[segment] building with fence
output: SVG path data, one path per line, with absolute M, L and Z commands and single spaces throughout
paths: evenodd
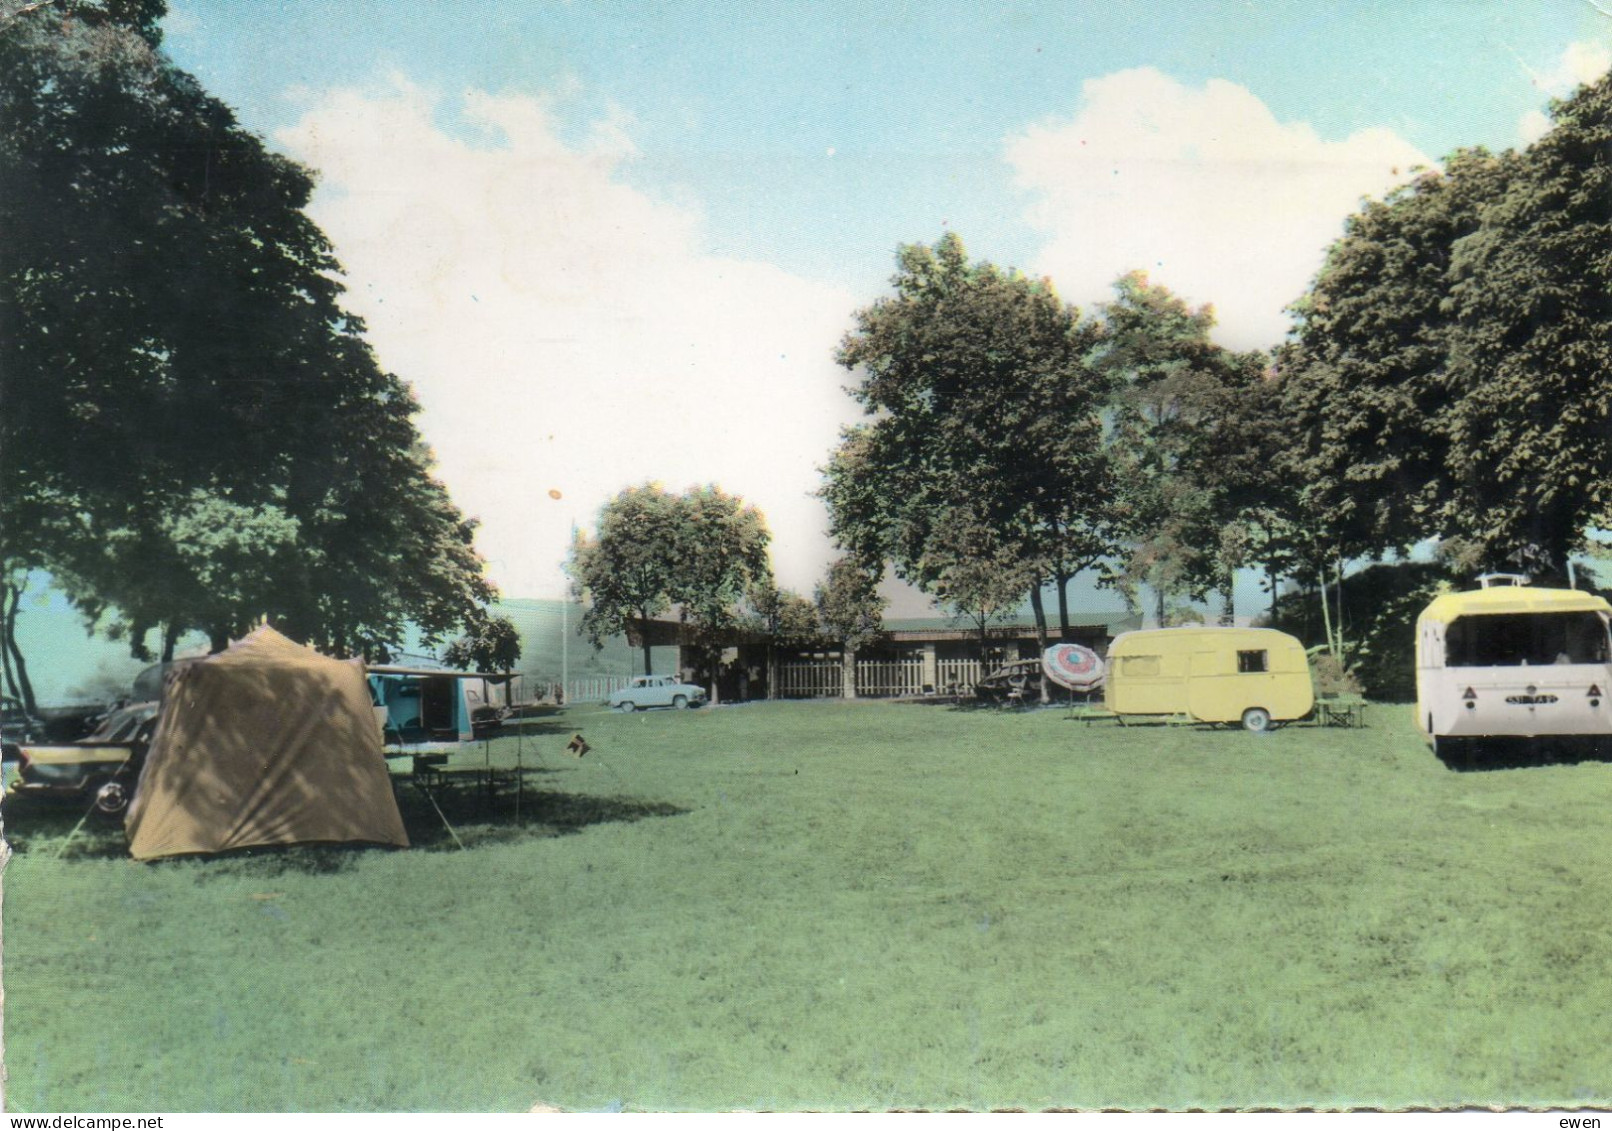
M 850 654 L 832 648 L 793 652 L 770 651 L 766 638 L 754 633 L 737 633 L 727 641 L 715 680 L 716 700 L 775 698 L 887 698 L 968 693 L 984 675 L 1009 661 L 1039 657 L 1040 649 L 1033 619 L 1026 617 L 988 626 L 982 657 L 979 631 L 951 617 L 888 619 L 877 643 Z M 630 626 L 629 639 L 636 645 L 647 634 L 653 647 L 677 648 L 679 673 L 709 687 L 708 659 L 688 639 L 685 627 L 674 621 L 657 620 Z M 1049 626 L 1053 637 L 1092 647 L 1103 655 L 1115 634 L 1142 627 L 1141 615 L 1121 613 L 1071 614 L 1068 637 L 1060 637 L 1058 625 Z

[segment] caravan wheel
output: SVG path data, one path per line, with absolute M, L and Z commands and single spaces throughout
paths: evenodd
M 1263 733 L 1272 729 L 1273 723 L 1270 713 L 1266 709 L 1255 707 L 1245 711 L 1242 716 L 1242 725 L 1247 731 L 1255 733 Z

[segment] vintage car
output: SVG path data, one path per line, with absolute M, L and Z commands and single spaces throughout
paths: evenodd
M 132 799 L 145 754 L 156 727 L 159 703 L 147 702 L 126 706 L 111 712 L 91 734 L 75 742 L 57 745 L 4 743 L 3 761 L 16 763 L 17 775 L 6 795 L 7 801 L 17 798 L 37 798 L 76 803 L 107 818 L 121 817 Z
M 629 685 L 611 694 L 606 702 L 606 706 L 625 712 L 655 707 L 667 707 L 681 709 L 700 706 L 706 702 L 706 691 L 699 686 L 682 682 L 673 676 L 640 676 L 633 678 Z

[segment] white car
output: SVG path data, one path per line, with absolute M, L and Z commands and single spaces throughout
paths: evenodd
M 682 682 L 673 676 L 640 676 L 633 678 L 628 686 L 613 693 L 607 700 L 607 706 L 627 713 L 653 707 L 669 707 L 679 709 L 700 706 L 706 702 L 706 692 L 702 687 Z

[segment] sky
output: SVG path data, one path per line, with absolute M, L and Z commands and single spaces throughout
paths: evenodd
M 506 597 L 559 596 L 572 527 L 591 529 L 600 506 L 623 487 L 653 481 L 673 490 L 711 482 L 759 507 L 768 521 L 779 583 L 808 594 L 833 554 L 816 488 L 840 429 L 859 418 L 833 354 L 857 311 L 888 293 L 897 247 L 958 232 L 972 256 L 1050 278 L 1065 300 L 1094 311 L 1120 275 L 1139 268 L 1195 304 L 1213 304 L 1221 342 L 1236 349 L 1271 347 L 1348 214 L 1459 148 L 1523 146 L 1547 129 L 1546 106 L 1612 63 L 1612 4 L 1604 0 L 1314 0 L 768 3 L 541 0 L 170 0 L 164 48 L 273 147 L 314 169 L 320 185 L 310 208 L 345 268 L 348 308 L 364 318 L 381 364 L 411 383 L 423 407 L 418 424 L 458 505 L 481 522 L 476 544 Z

